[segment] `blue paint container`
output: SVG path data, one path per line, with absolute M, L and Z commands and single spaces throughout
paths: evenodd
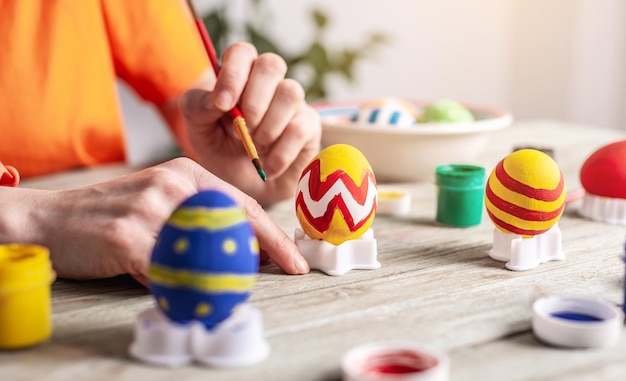
M 533 303 L 533 316 L 532 325 L 534 334 L 540 341 L 553 346 L 577 348 L 604 347 L 614 345 L 619 341 L 623 328 L 624 315 L 623 311 L 613 304 L 605 301 L 585 298 L 551 296 L 540 298 Z

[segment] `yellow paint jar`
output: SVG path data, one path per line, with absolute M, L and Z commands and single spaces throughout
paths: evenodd
M 0 245 L 0 349 L 14 349 L 26 347 L 40 343 L 48 339 L 52 332 L 51 315 L 50 287 L 55 278 L 49 257 L 49 250 L 45 247 L 36 245 L 14 244 Z

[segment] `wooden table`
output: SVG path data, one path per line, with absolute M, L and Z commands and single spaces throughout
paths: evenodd
M 373 225 L 382 267 L 376 270 L 354 270 L 336 278 L 316 271 L 304 276 L 286 276 L 273 264 L 262 265 L 251 303 L 263 312 L 266 336 L 271 346 L 270 358 L 257 366 L 233 370 L 214 369 L 195 365 L 174 369 L 157 368 L 134 361 L 127 355 L 136 315 L 154 303 L 148 292 L 126 277 L 86 282 L 58 280 L 53 286 L 53 337 L 48 343 L 26 350 L 0 353 L 0 380 L 306 380 L 340 380 L 340 358 L 349 349 L 359 344 L 383 340 L 408 340 L 426 344 L 447 351 L 451 360 L 451 380 L 626 380 L 626 334 L 614 348 L 573 350 L 548 347 L 537 341 L 531 331 L 531 302 L 543 295 L 570 295 L 601 298 L 621 306 L 624 266 L 617 256 L 623 251 L 626 229 L 582 219 L 577 215 L 578 203 L 569 204 L 560 222 L 566 261 L 545 263 L 529 271 L 511 272 L 485 254 L 491 246 L 493 225 L 486 216 L 480 226 L 462 229 L 439 226 L 433 222 L 435 211 L 435 186 L 429 183 L 403 185 L 413 196 L 411 213 L 403 217 L 377 217 Z M 515 125 L 491 135 L 489 148 L 479 161 L 489 170 L 517 144 L 552 146 L 565 175 L 569 190 L 579 187 L 578 172 L 587 155 L 608 142 L 626 138 L 623 132 L 587 128 L 548 121 L 532 121 Z M 128 168 L 114 166 L 97 170 L 74 173 L 24 183 L 24 186 L 58 188 L 81 185 L 127 172 Z M 290 236 L 297 225 L 291 201 L 272 208 L 269 212 Z

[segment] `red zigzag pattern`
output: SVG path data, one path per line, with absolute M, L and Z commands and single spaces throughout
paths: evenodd
M 320 181 L 320 159 L 314 161 L 304 170 L 300 180 L 310 171 L 310 174 L 308 187 L 311 198 L 315 201 L 319 201 L 337 181 L 342 181 L 346 188 L 357 203 L 364 206 L 369 190 L 369 181 L 376 185 L 375 179 L 371 171 L 367 171 L 360 186 L 357 186 L 352 179 L 342 170 L 338 170 L 329 175 L 325 181 Z M 354 220 L 341 195 L 335 195 L 328 204 L 325 213 L 319 217 L 313 217 L 306 204 L 301 191 L 297 196 L 296 201 L 296 208 L 299 206 L 307 221 L 319 231 L 324 232 L 328 230 L 335 210 L 339 209 L 344 218 L 350 231 L 354 232 L 364 225 L 375 212 L 376 208 L 376 203 L 365 218 L 355 224 Z

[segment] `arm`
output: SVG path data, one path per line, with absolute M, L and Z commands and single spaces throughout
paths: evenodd
M 79 279 L 104 278 L 128 273 L 146 285 L 150 255 L 159 231 L 173 210 L 185 199 L 201 189 L 210 188 L 219 189 L 231 195 L 250 217 L 250 222 L 256 233 L 262 253 L 271 253 L 274 261 L 288 274 L 304 274 L 310 269 L 293 242 L 270 218 L 256 201 L 206 171 L 196 163 L 186 158 L 179 158 L 151 168 L 106 182 L 76 189 L 57 191 L 48 191 L 20 188 L 0 187 L 0 243 L 28 242 L 43 245 L 50 249 L 53 266 L 59 277 Z

